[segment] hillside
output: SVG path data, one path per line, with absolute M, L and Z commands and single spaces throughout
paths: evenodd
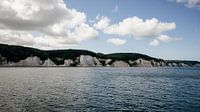
M 86 50 L 75 50 L 71 49 L 63 50 L 48 50 L 50 51 L 41 50 L 33 48 L 19 46 L 0 44 L 0 66 L 103 66 L 124 67 L 163 67 L 167 66 L 174 67 L 195 66 L 199 66 L 200 62 L 196 61 L 189 61 L 169 60 L 165 60 L 152 57 L 143 54 L 135 53 L 117 53 L 109 54 L 97 53 Z

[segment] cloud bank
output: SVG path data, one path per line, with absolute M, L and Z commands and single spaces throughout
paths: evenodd
M 21 45 L 37 47 L 46 49 L 51 48 L 64 48 L 70 45 L 76 44 L 82 41 L 95 38 L 98 36 L 98 32 L 93 28 L 86 23 L 86 14 L 82 12 L 78 12 L 77 10 L 67 8 L 63 0 L 1 0 L 0 3 L 0 42 L 3 43 Z
M 120 37 L 130 36 L 136 38 L 159 37 L 150 42 L 150 46 L 158 46 L 161 42 L 174 40 L 170 37 L 164 33 L 176 29 L 176 24 L 173 22 L 163 22 L 155 18 L 147 19 L 143 19 L 136 16 L 126 18 L 119 22 L 120 23 L 111 24 L 111 19 L 105 16 L 100 17 L 99 13 L 94 21 L 91 21 L 92 27 L 87 22 L 87 18 L 85 13 L 66 7 L 64 0 L 0 0 L 0 43 L 9 44 L 20 45 L 38 48 L 43 49 L 54 49 L 67 48 L 71 46 L 75 45 L 83 41 L 97 38 L 99 34 L 99 31 L 109 35 L 116 35 Z M 117 46 L 126 44 L 126 40 L 118 38 L 111 38 L 106 41 Z M 184 3 L 197 6 L 200 0 L 188 0 L 177 0 L 178 3 Z M 113 10 L 113 12 L 118 12 L 118 6 L 116 5 Z
M 163 43 L 169 42 L 176 39 L 167 35 L 164 35 L 164 33 L 175 29 L 176 28 L 176 24 L 173 22 L 162 22 L 155 18 L 148 19 L 144 20 L 138 17 L 126 18 L 124 19 L 120 22 L 115 24 L 111 24 L 111 20 L 107 17 L 103 16 L 98 22 L 93 25 L 95 28 L 105 33 L 106 34 L 115 35 L 123 37 L 125 36 L 129 36 L 133 37 L 137 39 L 151 37 L 149 38 L 155 37 L 159 37 L 151 41 L 149 45 L 152 46 L 156 46 L 160 45 L 161 41 Z M 112 39 L 112 42 L 110 39 L 109 42 L 110 43 L 117 45 L 116 39 Z M 117 40 L 119 41 L 118 38 Z M 123 44 L 125 44 L 124 42 Z
M 127 18 L 116 24 L 110 24 L 110 20 L 111 21 L 108 17 L 103 17 L 95 24 L 94 25 L 95 28 L 102 31 L 107 34 L 112 34 L 120 36 L 127 36 L 129 35 L 136 38 L 147 37 L 163 34 L 161 33 L 168 31 L 173 30 L 176 28 L 176 24 L 173 22 L 170 23 L 166 22 L 162 22 L 155 18 L 144 20 L 140 18 L 135 16 L 136 17 L 128 18 Z

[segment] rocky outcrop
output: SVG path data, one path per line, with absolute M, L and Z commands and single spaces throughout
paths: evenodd
M 137 59 L 139 60 L 136 60 L 136 66 L 139 67 L 153 67 L 153 65 L 151 61 L 141 59 Z
M 108 64 L 113 60 L 111 59 L 106 59 L 105 62 L 106 65 L 110 65 Z
M 44 61 L 40 60 L 40 58 L 39 58 L 35 56 L 36 57 L 29 57 L 24 60 L 19 60 L 21 61 L 14 63 L 16 62 L 7 62 L 9 63 L 4 62 L 4 63 L 0 65 L 2 66 L 20 66 L 18 67 L 23 66 L 31 66 L 29 67 L 36 66 L 56 66 L 56 64 L 55 64 L 49 59 L 48 59 Z
M 6 64 L 4 65 L 7 66 L 41 66 L 43 63 L 44 62 L 39 59 L 41 58 L 39 58 L 35 56 L 36 57 L 29 57 L 24 60 L 19 60 L 21 61 L 14 63 L 16 62 L 9 62 Z
M 178 67 L 178 64 L 176 63 L 168 63 L 168 66 L 171 67 Z
M 181 63 L 180 62 L 180 66 L 183 67 L 189 67 L 187 64 Z
M 139 59 L 134 61 L 130 60 L 129 59 L 129 64 L 134 67 L 163 67 L 167 66 L 165 62 L 164 61 L 160 61 L 158 62 L 154 60 L 150 60 L 140 59 L 142 58 Z
M 111 66 L 114 67 L 130 67 L 129 64 L 123 61 L 115 61 L 114 64 L 113 62 Z
M 63 65 L 59 65 L 59 66 L 66 67 L 70 67 L 74 65 L 75 63 L 73 60 L 69 59 L 68 60 L 64 60 L 64 64 Z
M 3 65 L 7 63 L 7 62 L 6 58 L 1 56 L 1 53 L 0 55 L 0 65 Z
M 45 60 L 45 62 L 41 65 L 44 66 L 56 66 L 56 64 L 49 59 Z
M 195 67 L 200 67 L 200 64 L 195 64 Z
M 162 61 L 158 62 L 157 62 L 153 60 L 150 61 L 153 67 L 165 67 L 166 66 L 165 62 Z
M 65 60 L 64 62 L 64 66 L 70 66 L 74 63 L 73 60 L 72 60 L 68 59 L 70 60 Z
M 80 61 L 79 66 L 84 67 L 89 67 L 102 66 L 102 65 L 96 57 L 94 57 L 87 55 L 81 55 L 80 57 Z

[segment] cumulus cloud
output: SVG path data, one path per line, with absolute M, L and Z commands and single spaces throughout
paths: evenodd
M 161 42 L 162 43 L 167 43 L 173 41 L 181 40 L 181 38 L 177 38 L 166 35 L 161 35 L 159 36 L 155 39 L 150 42 L 149 45 L 152 46 L 159 46 Z
M 164 42 L 169 42 L 175 39 L 167 35 L 161 35 L 157 38 L 161 41 Z
M 182 3 L 186 5 L 187 7 L 192 8 L 196 8 L 200 9 L 200 0 L 176 0 L 177 3 Z
M 135 38 L 137 39 L 147 37 L 158 37 L 149 43 L 152 46 L 157 46 L 161 44 L 159 43 L 164 43 L 169 42 L 175 40 L 179 40 L 176 38 L 174 38 L 167 35 L 164 35 L 162 34 L 168 31 L 173 30 L 176 28 L 176 24 L 173 22 L 162 22 L 155 18 L 148 19 L 144 20 L 138 17 L 127 18 L 118 23 L 114 24 L 111 24 L 111 20 L 107 17 L 103 16 L 98 22 L 93 25 L 96 29 L 100 30 L 106 34 L 122 36 L 122 37 L 126 36 L 130 36 Z M 108 42 L 113 44 L 117 45 L 119 44 L 115 44 L 121 42 L 122 41 L 117 38 L 118 39 L 113 38 L 115 39 L 109 39 Z M 125 44 L 125 42 L 122 43 Z
M 109 26 L 110 25 L 110 21 L 111 21 L 108 17 L 102 16 L 100 20 L 98 22 L 93 25 L 96 29 L 102 30 L 106 30 Z
M 173 22 L 162 22 L 155 18 L 149 19 L 144 20 L 138 17 L 127 18 L 116 24 L 110 24 L 110 19 L 107 17 L 102 17 L 94 26 L 96 29 L 101 30 L 105 33 L 108 34 L 112 34 L 121 36 L 125 36 L 129 35 L 136 38 L 141 37 L 147 37 L 160 35 L 164 32 L 171 31 L 169 30 L 173 30 L 176 28 L 176 24 Z
M 98 36 L 98 32 L 87 24 L 86 23 L 86 17 L 85 13 L 72 9 L 67 8 L 63 0 L 1 0 L 0 3 L 0 42 L 2 43 L 22 45 L 39 47 L 39 48 L 43 47 L 47 48 L 48 47 L 52 48 L 56 47 L 62 48 L 71 45 L 76 44 L 82 41 L 95 38 Z
M 126 42 L 127 41 L 122 39 L 116 38 L 110 38 L 112 39 L 108 39 L 107 42 L 117 46 L 124 45 Z
M 156 39 L 155 39 L 149 43 L 151 47 L 152 46 L 157 46 L 161 43 Z

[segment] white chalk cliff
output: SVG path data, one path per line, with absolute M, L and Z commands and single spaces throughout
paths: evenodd
M 23 60 L 19 60 L 21 61 L 14 63 L 16 62 L 10 62 L 6 63 L 5 61 L 1 61 L 1 66 L 56 66 L 55 62 L 54 64 L 50 59 L 48 59 L 44 61 L 40 60 L 41 59 L 35 56 L 33 57 L 29 57 Z
M 7 63 L 7 62 L 6 58 L 1 56 L 1 53 L 0 55 L 0 65 L 3 65 Z
M 98 59 L 95 57 L 88 55 L 82 55 L 78 57 L 77 56 L 75 60 L 69 59 L 63 59 L 63 60 L 63 64 L 57 65 L 50 59 L 42 60 L 38 57 L 37 56 L 31 57 L 29 57 L 23 60 L 21 60 L 18 62 L 8 62 L 6 58 L 0 55 L 0 66 L 48 66 L 57 66 L 68 67 L 72 66 L 85 67 L 99 67 L 103 66 L 108 67 L 145 67 L 188 67 L 189 65 L 184 63 L 168 62 L 163 61 L 147 60 L 141 58 L 136 60 L 128 60 L 127 62 L 119 60 L 105 59 Z M 200 64 L 195 64 L 197 65 L 192 65 L 195 67 L 200 67 Z M 58 60 L 62 60 L 62 59 L 60 59 Z
M 94 57 L 87 55 L 81 55 L 80 58 L 80 62 L 79 66 L 84 67 L 89 67 L 102 66 L 102 65 L 96 57 Z
M 115 61 L 114 64 L 113 62 L 111 66 L 114 67 L 129 67 L 129 64 L 123 61 Z
M 153 67 L 152 63 L 151 62 L 151 61 L 141 59 L 137 59 L 139 60 L 136 60 L 136 64 L 138 64 L 135 66 L 142 67 Z
M 44 66 L 55 66 L 57 65 L 48 58 L 46 61 L 45 59 L 45 62 L 41 65 Z
M 20 61 L 16 63 L 14 62 L 10 62 L 7 64 L 5 65 L 12 66 L 40 66 L 44 63 L 39 59 L 41 58 L 39 58 L 35 56 L 36 57 L 29 57 L 24 60 L 20 60 Z

